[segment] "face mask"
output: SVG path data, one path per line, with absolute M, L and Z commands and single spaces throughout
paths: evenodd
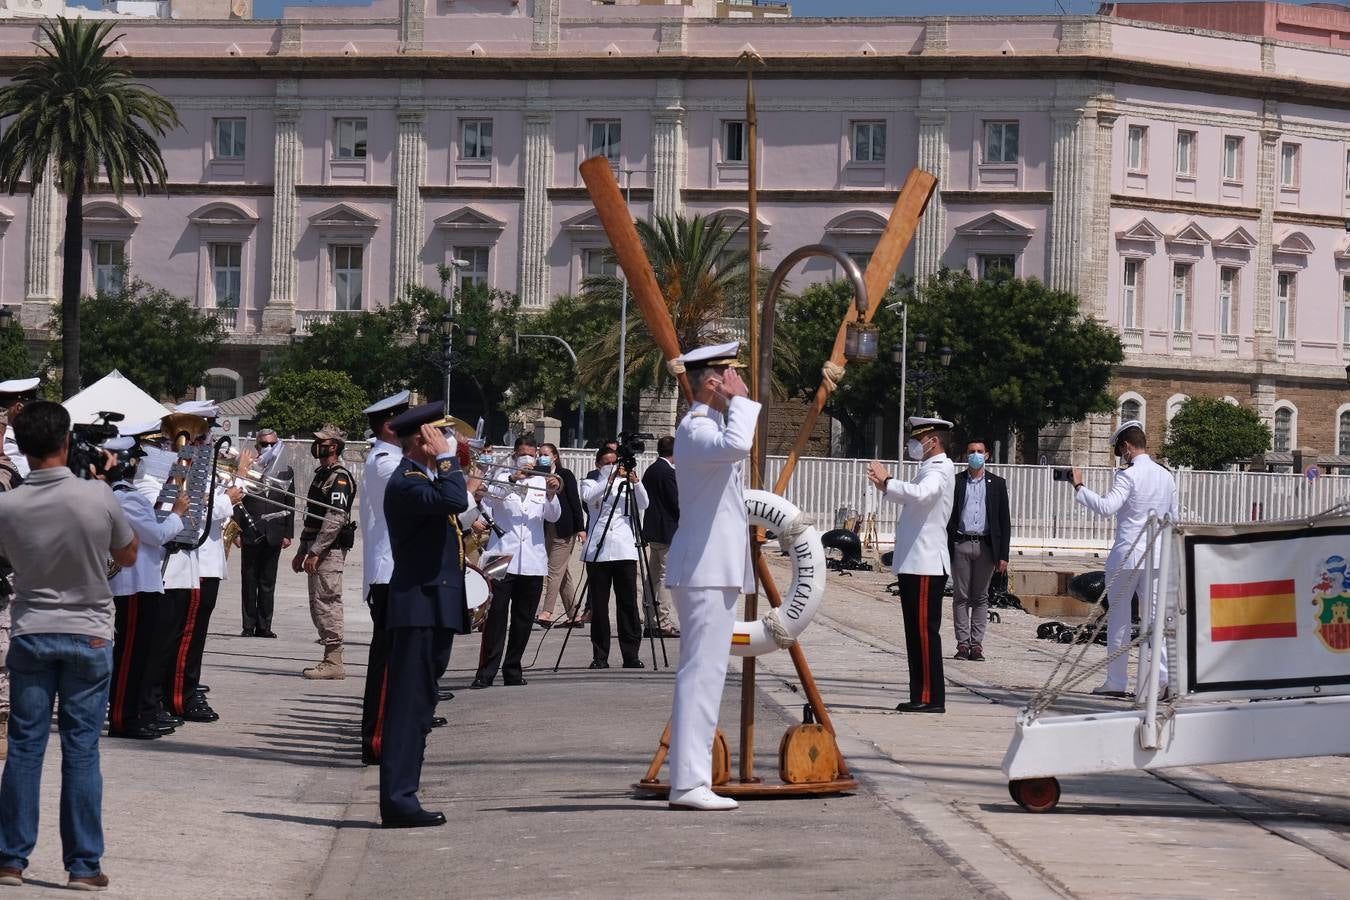
M 907 454 L 910 459 L 916 461 L 922 460 L 924 451 L 922 442 L 916 439 L 910 439 L 907 443 Z
M 530 469 L 535 467 L 537 461 L 535 456 L 520 456 L 516 458 L 516 465 L 524 469 Z
M 540 455 L 538 459 L 538 467 L 542 469 L 550 469 L 553 461 L 551 456 L 547 455 Z
M 977 452 L 973 452 L 968 455 L 967 464 L 970 470 L 978 471 L 983 468 L 985 461 L 985 457 L 983 453 Z

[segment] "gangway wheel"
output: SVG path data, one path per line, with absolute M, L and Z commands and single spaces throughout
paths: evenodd
M 1060 800 L 1061 792 L 1058 780 L 1053 777 L 1043 777 L 1010 781 L 1008 785 L 1010 796 L 1024 810 L 1034 813 L 1044 813 L 1052 811 Z

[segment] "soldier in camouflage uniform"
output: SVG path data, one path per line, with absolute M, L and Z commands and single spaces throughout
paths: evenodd
M 326 425 L 316 433 L 310 452 L 319 462 L 309 489 L 307 506 L 298 551 L 292 563 L 293 571 L 308 573 L 311 616 L 324 649 L 324 658 L 318 665 L 302 670 L 303 677 L 310 679 L 345 679 L 343 659 L 343 637 L 342 576 L 346 552 L 352 545 L 354 526 L 348 526 L 356 486 L 350 472 L 341 465 L 341 454 L 345 444 L 345 432 L 333 425 Z

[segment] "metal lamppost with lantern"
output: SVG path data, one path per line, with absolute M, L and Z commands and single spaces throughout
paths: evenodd
M 450 404 L 453 367 L 457 363 L 466 361 L 464 354 L 455 352 L 453 348 L 454 332 L 462 328 L 450 313 L 446 313 L 432 325 L 424 322 L 416 328 L 418 345 L 423 348 L 430 348 L 433 333 L 440 337 L 440 354 L 427 353 L 427 360 L 444 374 L 444 395 L 445 415 L 450 415 Z M 471 326 L 463 329 L 466 347 L 471 350 L 476 346 L 478 335 L 477 329 Z
M 926 335 L 918 334 L 914 343 L 914 349 L 919 358 L 913 367 L 908 366 L 907 349 L 902 343 L 895 343 L 891 349 L 891 362 L 902 375 L 902 392 L 910 382 L 915 385 L 917 393 L 917 415 L 927 415 L 925 400 L 927 388 L 941 380 L 950 366 L 953 355 L 952 347 L 944 345 L 937 352 L 935 368 L 932 364 L 934 360 L 928 356 L 928 339 Z M 903 435 L 904 423 L 904 399 L 902 395 L 901 404 L 901 427 Z

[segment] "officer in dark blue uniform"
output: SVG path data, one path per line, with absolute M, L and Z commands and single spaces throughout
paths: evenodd
M 396 417 L 391 425 L 402 444 L 404 456 L 385 488 L 384 509 L 394 559 L 385 625 L 390 637 L 387 697 L 380 775 L 380 811 L 383 828 L 406 828 L 444 825 L 444 814 L 423 809 L 417 796 L 427 736 L 431 729 L 437 698 L 437 679 L 447 663 L 454 634 L 468 633 L 471 622 L 465 599 L 463 548 L 458 516 L 469 507 L 466 479 L 455 456 L 456 439 L 445 435 L 436 424 L 444 415 L 440 402 L 419 406 Z

